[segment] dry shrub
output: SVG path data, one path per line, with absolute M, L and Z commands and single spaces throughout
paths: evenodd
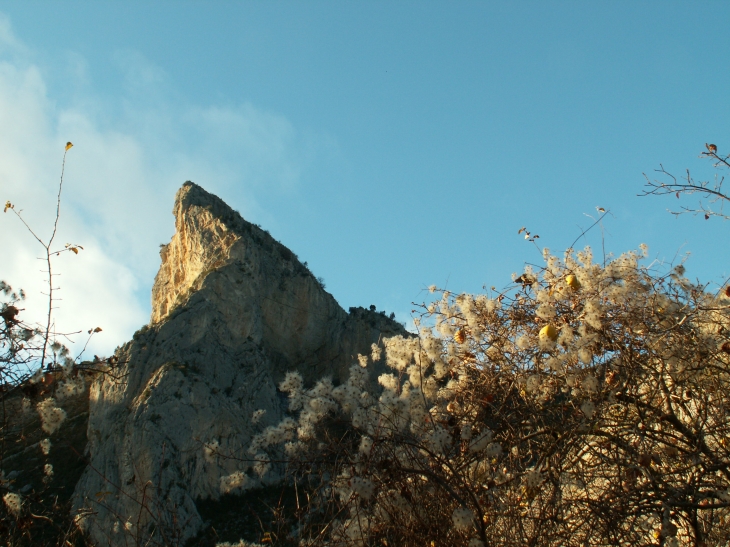
M 422 306 L 417 337 L 388 339 L 371 357 L 378 359 L 383 348 L 389 372 L 380 376 L 375 390 L 367 372 L 374 367 L 362 355 L 345 384 L 335 387 L 326 379 L 307 390 L 294 372 L 279 387 L 290 395 L 290 417 L 278 426 L 264 429 L 250 447 L 260 473 L 277 472 L 277 462 L 287 461 L 290 479 L 308 490 L 288 541 L 305 545 L 496 545 L 720 545 L 730 541 L 730 369 L 730 300 L 723 289 L 715 295 L 687 280 L 682 265 L 663 277 L 640 266 L 647 249 L 643 248 L 597 265 L 589 249 L 559 257 L 544 252 L 545 266 L 535 272 L 528 268 L 509 291 L 491 296 L 448 293 L 431 289 L 442 298 Z

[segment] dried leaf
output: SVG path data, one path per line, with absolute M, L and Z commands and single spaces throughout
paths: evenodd
M 65 149 L 67 151 L 74 146 L 73 145 L 71 142 L 67 142 Z
M 73 253 L 77 255 L 78 253 L 78 249 L 75 247 L 70 247 L 70 249 Z
M 14 207 L 11 203 L 10 201 L 6 201 L 5 207 L 4 208 L 4 212 L 7 212 L 8 209 L 12 209 Z
M 17 323 L 15 317 L 18 315 L 19 311 L 15 306 L 9 305 L 0 313 L 0 317 L 2 317 L 6 324 L 13 324 Z
M 99 327 L 97 327 L 92 331 L 96 333 L 97 333 L 102 331 L 103 330 Z

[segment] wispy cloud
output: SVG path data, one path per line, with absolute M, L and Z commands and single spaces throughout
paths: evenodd
M 66 69 L 69 79 L 79 79 L 79 85 L 57 93 L 38 59 L 44 52 L 34 52 L 14 36 L 8 19 L 0 15 L 0 125 L 4 128 L 0 135 L 0 200 L 13 202 L 42 238 L 50 235 L 63 148 L 67 140 L 75 144 L 68 154 L 58 244 L 73 242 L 85 246 L 78 256 L 67 253 L 57 259 L 60 302 L 56 314 L 58 330 L 69 332 L 101 326 L 104 331 L 89 348 L 89 353 L 108 354 L 148 320 L 150 286 L 159 264 L 158 246 L 169 240 L 173 230 L 171 211 L 174 192 L 186 180 L 193 180 L 225 198 L 235 197 L 235 205 L 245 214 L 265 221 L 269 216 L 256 199 L 257 191 L 296 193 L 302 176 L 317 148 L 316 138 L 302 136 L 283 115 L 263 111 L 246 102 L 235 105 L 194 105 L 181 98 L 163 70 L 134 51 L 118 51 L 113 58 L 125 83 L 114 98 L 94 91 L 93 78 L 82 56 L 69 51 Z M 37 259 L 43 250 L 9 212 L 0 218 L 0 278 L 29 293 L 24 317 L 42 320 L 45 306 L 42 265 Z M 77 348 L 84 337 L 75 337 Z

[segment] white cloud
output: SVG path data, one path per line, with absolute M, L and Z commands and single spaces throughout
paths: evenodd
M 232 194 L 245 217 L 272 218 L 255 201 L 256 190 L 287 194 L 296 193 L 302 174 L 317 149 L 316 139 L 302 137 L 284 116 L 265 112 L 248 103 L 231 106 L 188 105 L 175 92 L 163 71 L 132 50 L 113 55 L 127 82 L 116 98 L 103 97 L 93 91 L 93 78 L 83 57 L 69 51 L 68 77 L 82 80 L 62 105 L 42 69 L 31 61 L 28 48 L 15 38 L 7 19 L 0 16 L 0 151 L 0 201 L 12 201 L 41 238 L 48 238 L 52 227 L 62 154 L 66 140 L 75 143 L 67 157 L 57 248 L 68 242 L 85 247 L 78 256 L 66 252 L 56 260 L 61 298 L 56 315 L 58 331 L 80 331 L 99 326 L 104 330 L 90 345 L 88 353 L 108 354 L 148 320 L 150 288 L 159 264 L 158 245 L 168 241 L 174 228 L 171 212 L 174 193 L 185 180 L 193 180 L 228 200 Z M 0 278 L 28 293 L 24 318 L 42 320 L 47 303 L 42 296 L 45 275 L 40 271 L 42 248 L 11 213 L 0 216 Z M 75 350 L 80 349 L 86 337 L 75 336 Z

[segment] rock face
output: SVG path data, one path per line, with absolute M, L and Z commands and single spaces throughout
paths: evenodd
M 90 513 L 81 523 L 98 545 L 146 544 L 146 539 L 181 545 L 198 531 L 203 522 L 196 509 L 196 500 L 221 496 L 221 479 L 237 471 L 252 474 L 247 449 L 252 434 L 282 418 L 285 401 L 275 388 L 287 371 L 297 369 L 309 383 L 327 374 L 340 381 L 358 353 L 369 353 L 371 345 L 382 337 L 405 333 L 401 325 L 378 313 L 358 308 L 345 312 L 293 253 L 260 228 L 249 223 L 219 199 L 189 181 L 177 193 L 174 208 L 177 230 L 170 243 L 161 249 L 162 264 L 152 290 L 152 321 L 115 353 L 115 366 L 91 385 L 88 436 L 89 464 L 74 492 L 74 507 Z M 259 424 L 252 423 L 252 414 L 259 409 L 267 411 Z

